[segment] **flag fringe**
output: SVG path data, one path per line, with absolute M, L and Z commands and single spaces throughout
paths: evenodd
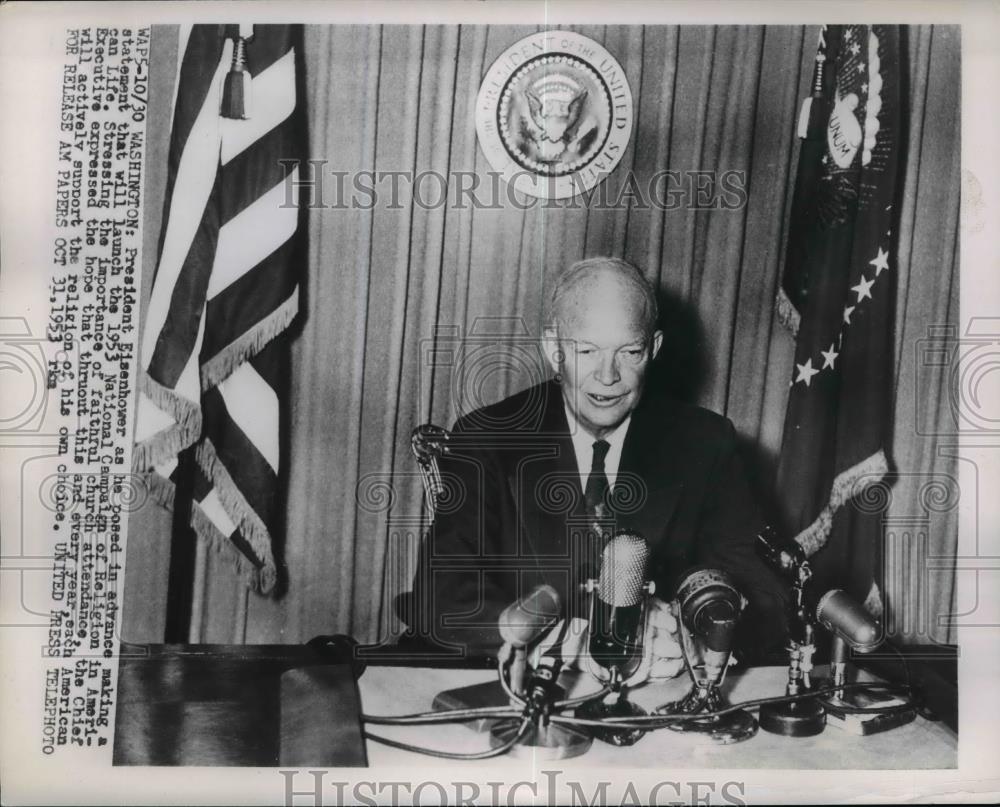
M 776 309 L 776 315 L 780 324 L 794 336 L 798 334 L 801 318 L 800 314 L 795 306 L 782 287 L 779 291 L 775 301 Z
M 205 514 L 196 502 L 192 502 L 191 525 L 199 539 L 209 549 L 230 562 L 235 573 L 242 578 L 249 589 L 265 593 L 271 588 L 264 588 L 265 576 L 215 525 Z M 175 484 L 154 471 L 144 474 L 151 496 L 159 505 L 172 512 L 175 504 Z
M 156 381 L 145 370 L 139 378 L 139 394 L 144 395 L 151 400 L 153 404 L 173 417 L 176 423 L 160 431 L 151 437 L 135 445 L 133 451 L 133 470 L 138 473 L 144 473 L 172 458 L 197 440 L 202 430 L 202 414 L 199 406 Z
M 258 590 L 262 593 L 269 593 L 273 588 L 277 579 L 276 565 L 272 555 L 269 531 L 264 523 L 242 495 L 226 468 L 219 458 L 210 440 L 206 438 L 195 448 L 195 458 L 201 468 L 214 485 L 219 499 L 230 518 L 234 521 L 260 561 Z
M 211 389 L 229 377 L 240 365 L 253 356 L 289 326 L 298 313 L 298 292 L 297 287 L 292 295 L 263 319 L 221 350 L 201 366 L 201 382 L 203 390 Z
M 200 539 L 219 556 L 231 561 L 233 570 L 245 583 L 250 590 L 260 593 L 268 593 L 274 585 L 274 579 L 266 576 L 264 568 L 258 568 L 236 547 L 230 539 L 221 532 L 196 503 L 192 503 L 191 524 Z
M 882 480 L 888 471 L 888 465 L 884 450 L 879 451 L 837 475 L 833 482 L 828 502 L 813 522 L 794 538 L 801 547 L 809 558 L 825 545 L 831 532 L 834 514 L 848 499 Z M 872 477 L 862 488 L 855 489 L 857 481 L 866 476 Z

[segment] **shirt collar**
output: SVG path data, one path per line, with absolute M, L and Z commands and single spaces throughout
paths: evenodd
M 590 470 L 595 438 L 581 426 L 564 401 L 564 408 L 577 461 L 579 471 L 584 481 Z M 603 437 L 610 447 L 605 462 L 606 474 L 609 480 L 609 484 L 613 486 L 616 478 L 621 456 L 623 445 L 631 419 L 631 412 L 623 422 L 611 432 Z

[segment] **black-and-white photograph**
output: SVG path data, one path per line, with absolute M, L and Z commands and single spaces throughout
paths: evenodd
M 995 267 L 1000 161 L 993 146 L 1000 9 L 976 0 L 947 5 L 596 3 L 561 0 L 346 3 L 1 4 L 0 11 L 0 714 L 0 782 L 6 803 L 492 804 L 700 804 L 924 802 L 995 799 L 1000 611 L 997 582 L 1000 456 L 1000 274 Z
M 923 769 L 957 766 L 957 620 L 963 606 L 953 562 L 958 539 L 957 410 L 949 392 L 958 342 L 961 28 L 947 25 L 197 25 L 152 27 L 145 169 L 141 331 L 133 469 L 148 487 L 130 516 L 114 753 L 116 765 L 360 766 L 511 757 L 535 762 L 576 758 L 586 766 Z

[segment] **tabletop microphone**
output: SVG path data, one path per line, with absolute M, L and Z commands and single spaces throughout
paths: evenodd
M 746 602 L 730 575 L 721 569 L 696 567 L 685 574 L 677 590 L 677 603 L 682 651 L 691 682 L 690 690 L 682 699 L 664 704 L 655 711 L 662 714 L 686 714 L 692 718 L 668 724 L 668 728 L 676 731 L 701 733 L 722 744 L 743 741 L 755 735 L 758 727 L 757 721 L 748 711 L 731 707 L 721 692 L 721 688 L 735 641 L 737 628 Z
M 576 717 L 599 721 L 609 718 L 628 718 L 646 715 L 645 710 L 629 701 L 627 697 L 629 679 L 640 669 L 643 661 L 644 634 L 648 599 L 655 589 L 654 583 L 648 579 L 649 548 L 644 538 L 636 532 L 623 530 L 609 540 L 602 553 L 599 576 L 596 582 L 591 578 L 585 586 L 590 596 L 588 653 L 590 661 L 590 672 L 605 683 L 606 693 L 603 699 L 590 700 L 577 708 Z M 618 747 L 636 743 L 645 733 L 644 729 L 617 727 L 609 722 L 606 727 L 592 728 L 595 737 Z
M 865 609 L 861 604 L 842 589 L 831 589 L 818 600 L 815 611 L 817 622 L 855 651 L 862 654 L 871 652 L 878 647 L 882 640 L 881 631 L 878 623 Z
M 557 622 L 561 614 L 561 601 L 557 592 L 552 586 L 541 584 L 505 608 L 498 618 L 498 626 L 499 634 L 510 654 L 509 663 L 509 678 L 512 691 L 519 696 L 523 695 L 527 678 L 527 653 L 525 649 Z
M 647 578 L 647 570 L 650 552 L 646 541 L 635 532 L 621 532 L 609 541 L 602 554 L 601 565 L 591 619 L 588 650 L 593 661 L 607 670 L 616 669 L 622 679 L 626 679 L 634 673 L 642 661 L 645 595 L 650 592 L 651 585 Z
M 551 585 L 538 585 L 537 587 L 505 608 L 498 618 L 498 630 L 503 641 L 516 648 L 525 647 L 533 642 L 558 621 L 561 614 L 561 601 L 557 592 Z

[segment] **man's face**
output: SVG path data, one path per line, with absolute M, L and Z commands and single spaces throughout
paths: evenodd
M 645 333 L 642 320 L 642 298 L 636 289 L 621 280 L 610 277 L 590 282 L 572 292 L 561 307 L 559 332 L 548 331 L 549 359 L 554 369 L 561 375 L 563 395 L 567 405 L 581 426 L 598 440 L 621 424 L 637 405 L 641 396 L 650 362 L 660 348 L 663 333 L 657 331 L 651 335 Z

